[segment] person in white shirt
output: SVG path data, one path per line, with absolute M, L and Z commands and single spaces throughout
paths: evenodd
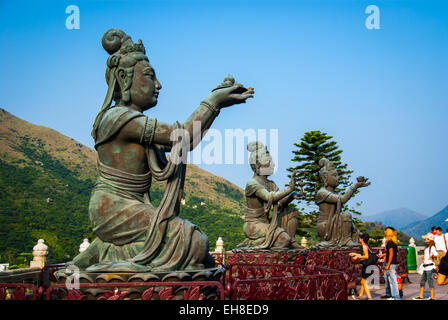
M 436 267 L 434 262 L 434 258 L 438 255 L 437 251 L 435 247 L 434 236 L 431 232 L 426 235 L 422 237 L 425 239 L 426 246 L 424 251 L 423 260 L 423 265 L 424 269 L 420 283 L 420 295 L 413 300 L 423 300 L 424 290 L 425 292 L 425 285 L 427 281 L 430 289 L 430 300 L 434 300 L 435 293 L 434 292 L 434 282 L 433 275 L 436 271 Z
M 435 244 L 438 255 L 435 261 L 436 268 L 438 269 L 441 260 L 446 254 L 448 247 L 448 241 L 446 235 L 442 233 L 444 232 L 440 226 L 435 229 L 436 233 L 434 239 Z
M 438 268 L 437 283 L 439 286 L 448 285 L 448 255 L 445 254 L 445 255 L 440 261 L 439 267 Z M 448 230 L 447 228 L 447 232 L 444 236 L 448 243 Z

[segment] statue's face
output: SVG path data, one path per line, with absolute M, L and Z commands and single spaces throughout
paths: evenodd
M 154 69 L 151 66 L 148 61 L 141 60 L 136 63 L 134 70 L 134 73 L 132 83 L 130 90 L 130 95 L 132 103 L 137 106 L 144 110 L 154 107 L 157 103 L 158 96 L 159 92 L 162 87 L 156 77 Z
M 272 157 L 268 154 L 266 154 L 261 157 L 260 162 L 259 174 L 262 175 L 268 176 L 273 174 L 274 172 L 275 164 L 272 159 Z
M 336 170 L 333 169 L 328 172 L 327 181 L 327 185 L 331 187 L 337 187 L 339 183 L 339 176 Z

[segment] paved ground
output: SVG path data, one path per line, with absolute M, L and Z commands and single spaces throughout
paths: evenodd
M 412 282 L 408 283 L 408 282 L 403 284 L 403 300 L 411 300 L 415 297 L 419 295 L 420 287 L 420 280 L 421 276 L 418 274 L 409 274 L 409 280 Z M 437 286 L 436 281 L 434 281 L 435 287 L 435 300 L 448 300 L 448 286 Z M 371 289 L 372 298 L 375 300 L 381 300 L 381 296 L 385 294 L 385 288 L 384 284 L 381 284 L 379 289 Z M 430 296 L 428 284 L 426 284 L 424 296 L 425 298 Z M 357 289 L 359 294 L 360 285 L 359 285 Z M 363 298 L 366 299 L 365 293 Z

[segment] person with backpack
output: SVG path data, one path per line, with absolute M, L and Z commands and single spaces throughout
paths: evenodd
M 436 270 L 438 270 L 440 262 L 441 261 L 443 257 L 445 257 L 448 247 L 447 239 L 445 234 L 443 234 L 443 229 L 439 225 L 436 229 L 436 234 L 434 237 L 435 246 L 438 253 L 438 255 L 436 258 L 435 262 Z
M 387 297 L 387 300 L 400 300 L 400 294 L 398 284 L 397 265 L 398 267 L 398 245 L 397 232 L 395 228 L 388 226 L 384 232 L 386 239 L 386 252 L 378 256 L 381 258 L 385 258 L 384 269 L 384 273 L 386 292 L 387 296 L 389 292 L 391 297 Z
M 426 246 L 424 250 L 423 261 L 423 272 L 420 283 L 420 295 L 412 299 L 417 300 L 424 300 L 423 295 L 424 295 L 425 287 L 427 281 L 430 289 L 430 300 L 434 300 L 435 293 L 434 292 L 434 282 L 433 275 L 436 271 L 435 261 L 434 256 L 435 258 L 438 254 L 436 250 L 434 239 L 434 236 L 431 232 L 426 235 L 422 237 L 425 239 Z
M 378 260 L 377 254 L 373 253 L 368 244 L 369 239 L 370 237 L 368 233 L 362 233 L 360 236 L 360 241 L 362 245 L 363 253 L 362 255 L 358 253 L 352 252 L 354 253 L 349 253 L 353 260 L 359 260 L 362 265 L 362 272 L 361 287 L 360 292 L 357 298 L 354 294 L 352 298 L 356 300 L 362 298 L 365 292 L 369 300 L 373 299 L 372 298 L 367 282 L 367 278 L 370 276 L 366 273 L 368 266 L 375 265 Z
M 445 255 L 440 261 L 440 263 L 438 269 L 437 279 L 437 283 L 439 286 L 448 285 L 448 255 Z M 446 231 L 447 233 L 443 235 L 444 239 L 448 239 L 448 229 L 446 229 Z

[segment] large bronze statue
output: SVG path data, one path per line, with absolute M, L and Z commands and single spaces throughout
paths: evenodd
M 103 36 L 102 45 L 110 55 L 107 60 L 106 77 L 108 89 L 104 103 L 94 122 L 92 134 L 98 154 L 98 168 L 99 176 L 91 195 L 89 213 L 92 229 L 97 237 L 88 248 L 70 263 L 90 271 L 157 271 L 188 270 L 214 267 L 214 260 L 209 254 L 209 240 L 197 226 L 179 217 L 179 203 L 182 196 L 186 165 L 184 160 L 186 136 L 181 135 L 180 139 L 172 139 L 172 133 L 179 128 L 188 133 L 190 150 L 199 142 L 222 108 L 245 102 L 247 98 L 253 97 L 253 88 L 246 89 L 240 84 L 229 78 L 208 96 L 185 122 L 172 125 L 157 120 L 142 113 L 156 105 L 161 86 L 147 57 L 141 39 L 136 44 L 120 29 L 110 29 Z M 159 206 L 155 207 L 151 202 L 150 191 L 152 178 L 166 182 L 166 189 Z M 193 124 L 197 120 L 201 125 L 200 137 L 193 137 Z M 164 154 L 171 151 L 169 159 Z
M 302 247 L 295 241 L 295 236 L 298 220 L 298 211 L 288 207 L 288 203 L 300 197 L 294 190 L 295 186 L 295 173 L 293 173 L 288 187 L 280 191 L 275 183 L 267 178 L 273 171 L 275 165 L 266 147 L 260 142 L 250 142 L 246 148 L 251 152 L 249 162 L 254 173 L 253 177 L 248 181 L 245 190 L 245 194 L 247 206 L 243 228 L 246 238 L 238 247 L 238 249 L 264 250 L 265 249 L 297 249 Z
M 360 246 L 359 239 L 359 232 L 353 223 L 351 214 L 342 211 L 344 205 L 353 195 L 358 188 L 365 187 L 371 184 L 363 177 L 357 177 L 357 183 L 348 190 L 345 194 L 341 195 L 337 194 L 335 190 L 339 183 L 339 176 L 331 161 L 323 157 L 319 162 L 320 167 L 319 176 L 324 186 L 316 193 L 316 203 L 319 207 L 319 215 L 317 223 L 317 232 L 321 242 L 316 245 L 319 247 L 338 248 L 349 247 L 355 247 Z

